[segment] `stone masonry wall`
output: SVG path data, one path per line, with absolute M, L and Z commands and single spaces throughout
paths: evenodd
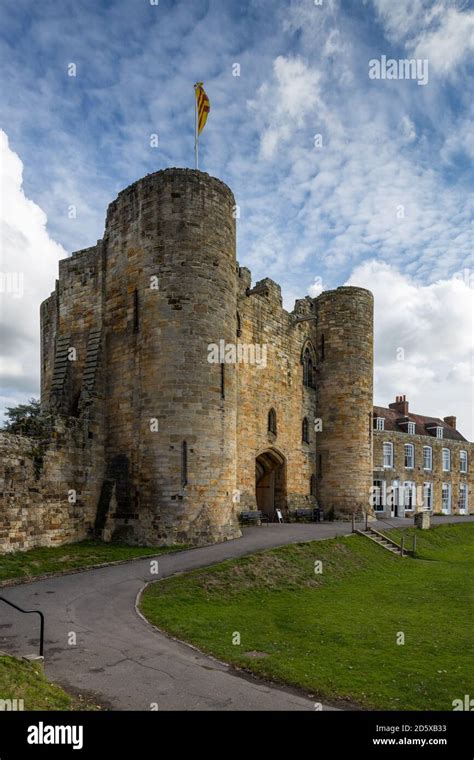
M 290 313 L 283 309 L 280 287 L 269 278 L 260 282 L 251 290 L 250 272 L 244 268 L 238 270 L 239 299 L 238 306 L 240 333 L 236 345 L 266 348 L 266 366 L 240 362 L 237 367 L 238 386 L 237 451 L 237 480 L 241 510 L 256 508 L 256 457 L 265 451 L 277 450 L 285 459 L 285 507 L 290 510 L 314 506 L 315 500 L 311 492 L 311 478 L 315 473 L 316 435 L 314 431 L 314 422 L 316 403 L 316 389 L 303 385 L 302 349 L 309 342 L 315 343 L 315 308 L 311 298 L 299 300 L 295 312 Z M 268 413 L 272 408 L 276 411 L 277 427 L 276 435 L 268 431 Z M 308 421 L 309 443 L 302 441 L 302 424 L 304 416 Z M 307 321 L 296 322 L 301 316 Z
M 451 512 L 455 514 L 459 513 L 458 503 L 459 499 L 459 485 L 462 481 L 468 485 L 468 512 L 474 513 L 474 445 L 470 442 L 446 439 L 438 439 L 432 436 L 414 435 L 396 431 L 374 431 L 374 452 L 373 456 L 374 464 L 374 479 L 385 480 L 387 489 L 395 479 L 401 483 L 408 481 L 416 484 L 421 502 L 423 483 L 428 482 L 433 483 L 433 489 L 434 513 L 442 514 L 442 483 L 452 483 Z M 391 442 L 393 446 L 394 457 L 393 468 L 383 468 L 383 442 Z M 413 444 L 415 451 L 415 465 L 413 469 L 405 468 L 404 449 L 404 444 Z M 432 470 L 423 470 L 423 446 L 432 446 Z M 448 448 L 451 452 L 451 472 L 443 472 L 442 467 L 442 448 Z M 459 454 L 460 450 L 466 450 L 468 454 L 468 473 L 464 474 L 460 472 Z M 386 513 L 390 513 L 390 506 L 387 506 Z
M 317 448 L 317 493 L 324 510 L 334 509 L 337 514 L 348 514 L 363 511 L 366 507 L 372 484 L 372 423 L 373 401 L 373 295 L 365 289 L 353 287 L 341 287 L 331 291 L 325 291 L 316 299 L 318 363 L 317 384 L 317 416 L 322 422 L 322 431 L 318 433 Z
M 106 349 L 106 478 L 113 484 L 115 506 L 108 510 L 107 527 L 111 534 L 129 541 L 170 543 L 180 541 L 207 543 L 240 535 L 232 496 L 236 486 L 236 391 L 235 366 L 226 365 L 222 379 L 220 363 L 208 362 L 208 346 L 216 342 L 235 340 L 236 328 L 235 231 L 234 198 L 227 185 L 200 172 L 175 168 L 147 176 L 119 194 L 108 210 L 104 244 L 106 248 L 106 296 L 104 325 Z
M 67 422 L 58 421 L 53 431 L 51 440 L 44 446 L 32 439 L 7 433 L 0 433 L 0 553 L 22 551 L 43 546 L 54 546 L 81 540 L 89 536 L 95 521 L 95 500 L 98 494 L 94 492 L 93 475 L 95 464 L 94 442 L 84 448 L 82 424 L 75 419 Z M 76 493 L 74 502 L 73 489 Z

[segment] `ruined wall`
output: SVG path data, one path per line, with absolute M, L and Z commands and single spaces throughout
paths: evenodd
M 466 441 L 462 441 L 446 439 L 438 439 L 432 436 L 412 435 L 403 432 L 374 430 L 373 460 L 374 464 L 374 478 L 386 482 L 386 487 L 392 486 L 392 481 L 397 480 L 401 483 L 405 481 L 411 481 L 417 486 L 419 499 L 421 503 L 423 483 L 428 482 L 433 483 L 433 511 L 437 514 L 442 514 L 442 483 L 451 483 L 452 488 L 451 505 L 451 513 L 459 514 L 459 483 L 465 483 L 468 487 L 468 513 L 474 513 L 474 445 Z M 383 442 L 391 442 L 393 446 L 393 468 L 383 467 Z M 414 445 L 415 455 L 414 468 L 405 468 L 404 446 L 409 443 Z M 423 446 L 432 446 L 432 470 L 423 470 Z M 448 448 L 451 452 L 451 469 L 448 473 L 442 470 L 442 448 Z M 462 449 L 468 452 L 468 470 L 466 474 L 460 472 L 460 464 L 459 453 Z M 390 505 L 385 511 L 390 514 Z
M 314 505 L 315 501 L 311 491 L 311 476 L 315 474 L 315 440 L 314 423 L 316 400 L 316 390 L 303 384 L 302 350 L 309 341 L 316 342 L 315 307 L 311 298 L 300 300 L 294 313 L 283 310 L 280 287 L 270 279 L 262 280 L 251 290 L 250 272 L 242 267 L 238 272 L 239 297 L 238 306 L 240 333 L 236 340 L 238 346 L 250 346 L 266 351 L 266 362 L 254 363 L 241 362 L 237 366 L 238 385 L 237 460 L 237 479 L 239 494 L 239 509 L 244 510 L 256 507 L 256 457 L 266 451 L 276 450 L 285 460 L 284 506 L 290 510 Z M 268 413 L 272 408 L 276 411 L 277 433 L 268 432 Z M 308 421 L 309 443 L 302 441 L 302 424 L 304 416 Z M 300 317 L 306 321 L 297 322 Z
M 83 425 L 77 420 L 57 421 L 53 429 L 51 439 L 46 445 L 25 437 L 0 432 L 0 553 L 28 550 L 39 546 L 55 546 L 85 539 L 90 535 L 95 519 L 93 474 L 95 469 L 95 446 L 92 440 L 88 446 L 83 446 L 84 434 Z

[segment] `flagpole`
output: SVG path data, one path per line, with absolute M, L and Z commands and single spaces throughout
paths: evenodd
M 199 157 L 198 134 L 198 112 L 197 105 L 196 88 L 195 84 L 195 95 L 194 99 L 195 103 L 195 167 L 198 171 Z

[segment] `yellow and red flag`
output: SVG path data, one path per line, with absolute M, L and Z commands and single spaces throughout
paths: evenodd
M 206 123 L 210 109 L 210 101 L 203 87 L 203 82 L 199 82 L 195 84 L 195 91 L 197 107 L 197 134 L 200 135 Z

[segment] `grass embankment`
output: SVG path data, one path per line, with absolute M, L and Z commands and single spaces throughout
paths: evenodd
M 9 700 L 23 700 L 23 710 L 28 711 L 51 710 L 69 711 L 76 710 L 95 710 L 100 708 L 89 700 L 71 696 L 58 686 L 48 682 L 39 664 L 22 660 L 7 656 L 0 656 L 0 693 L 2 702 L 0 709 L 8 709 L 12 706 L 4 704 Z M 14 708 L 19 709 L 18 701 Z
M 474 657 L 473 653 L 474 569 L 474 524 L 445 525 L 417 534 L 418 559 L 394 557 L 360 535 L 288 546 L 151 584 L 141 598 L 141 610 L 153 624 L 217 657 L 261 676 L 303 688 L 324 701 L 348 700 L 367 708 L 417 710 L 451 710 L 453 700 L 473 693 Z M 323 561 L 323 574 L 314 574 L 315 561 Z M 234 633 L 240 633 L 240 645 L 233 645 Z
M 86 541 L 52 548 L 48 547 L 35 549 L 25 552 L 17 552 L 0 556 L 0 582 L 15 579 L 22 579 L 27 580 L 39 575 L 75 570 L 89 567 L 95 565 L 146 557 L 184 549 L 184 545 L 168 547 L 135 547 L 95 541 Z

